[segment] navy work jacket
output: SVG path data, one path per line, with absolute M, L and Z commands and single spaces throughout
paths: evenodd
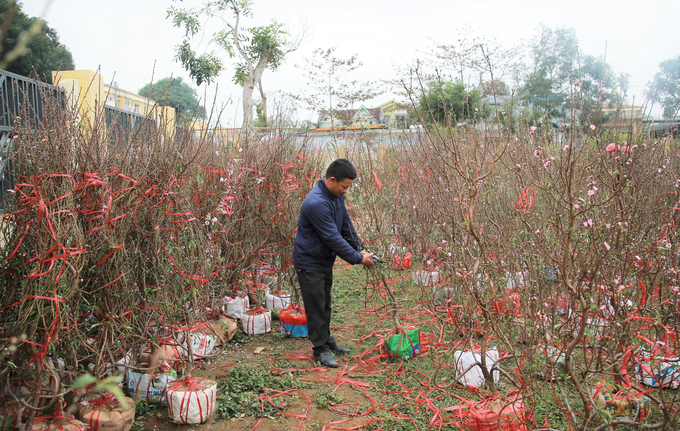
M 327 188 L 322 178 L 303 201 L 299 218 L 293 253 L 293 264 L 298 268 L 306 270 L 323 272 L 332 270 L 336 257 L 339 256 L 350 264 L 358 264 L 362 262 L 363 256 L 360 252 L 363 245 L 353 226 L 345 205 L 345 197 L 334 196 Z

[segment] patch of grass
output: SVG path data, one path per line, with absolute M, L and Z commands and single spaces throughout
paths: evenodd
M 229 343 L 229 345 L 233 345 L 237 343 L 240 344 L 245 344 L 250 341 L 252 341 L 253 338 L 247 334 L 242 330 L 239 328 L 235 333 L 232 339 Z
M 365 270 L 362 265 L 354 265 L 347 268 L 334 270 L 333 290 L 332 294 L 333 298 L 333 311 L 331 322 L 331 326 L 352 326 L 352 322 L 347 322 L 347 316 L 364 310 L 360 300 L 364 294 L 364 290 L 359 288 L 365 280 Z
M 539 389 L 531 398 L 532 405 L 527 407 L 533 407 L 533 414 L 537 424 L 543 424 L 547 418 L 551 427 L 557 429 L 570 429 L 569 421 L 560 406 L 555 402 L 555 398 L 552 394 L 550 384 L 546 384 Z M 581 402 L 575 389 L 571 384 L 566 385 L 562 385 L 565 392 L 569 394 L 569 403 L 573 406 L 580 405 Z
M 428 423 L 424 420 L 422 415 L 420 415 L 420 419 L 410 415 L 401 419 L 393 418 L 385 418 L 383 415 L 379 421 L 372 422 L 364 427 L 363 429 L 367 431 L 389 430 L 396 431 L 411 431 L 415 429 L 427 429 Z M 460 428 L 442 427 L 442 430 L 457 430 Z
M 354 265 L 347 269 L 338 269 L 334 270 L 333 291 L 333 300 L 339 302 L 345 302 L 347 299 L 359 297 L 363 295 L 363 291 L 359 288 L 359 283 L 365 279 L 365 275 L 366 270 L 360 265 Z
M 421 408 L 417 410 L 417 403 L 409 404 L 410 395 L 402 392 L 407 388 L 416 393 L 425 385 L 442 384 L 444 391 L 437 391 L 433 400 L 434 408 L 441 409 L 460 404 L 462 399 L 479 400 L 479 396 L 455 383 L 456 370 L 450 367 L 438 370 L 436 381 L 428 381 L 425 376 L 434 377 L 436 369 L 444 363 L 450 363 L 452 358 L 441 358 L 435 363 L 436 354 L 423 357 L 417 357 L 408 362 L 386 361 L 379 366 L 386 372 L 364 376 L 363 380 L 373 385 L 365 390 L 375 400 L 380 399 L 380 409 L 366 418 L 367 423 L 363 429 L 369 430 L 388 429 L 396 431 L 403 430 L 426 429 L 433 417 L 431 411 Z M 523 326 L 507 316 L 500 316 L 495 324 L 502 328 L 504 333 L 511 334 L 510 340 L 516 340 L 522 337 L 529 340 L 513 345 L 523 360 L 507 360 L 502 363 L 503 369 L 513 376 L 515 367 L 522 367 L 526 388 L 524 402 L 534 419 L 527 426 L 540 428 L 547 420 L 552 428 L 566 430 L 572 426 L 557 400 L 564 402 L 565 397 L 576 412 L 584 410 L 577 391 L 569 381 L 545 381 L 546 366 L 544 358 L 532 349 L 535 338 L 541 339 L 544 335 L 535 331 L 529 332 Z M 353 266 L 348 269 L 335 269 L 333 298 L 334 302 L 334 324 L 337 324 L 336 315 L 341 315 L 347 326 L 359 327 L 360 323 L 356 317 L 358 313 L 366 311 L 363 301 L 369 297 L 368 307 L 382 306 L 383 298 L 378 296 L 368 297 L 374 288 L 359 289 L 369 284 L 370 276 L 362 267 Z M 390 284 L 405 310 L 431 299 L 431 292 L 414 286 L 410 278 Z M 374 318 L 367 314 L 367 324 L 352 335 L 357 338 L 369 334 L 372 330 L 389 328 L 390 320 Z M 332 391 L 318 392 L 317 401 L 318 408 L 325 408 L 339 400 L 331 399 Z M 456 343 L 461 335 L 454 325 L 445 323 L 444 338 Z M 661 412 L 653 406 L 644 422 L 648 424 L 658 423 Z M 515 388 L 504 376 L 497 387 L 503 395 Z M 423 333 L 438 333 L 439 327 L 426 322 L 418 325 Z M 473 316 L 462 313 L 456 317 L 456 322 L 464 327 Z M 676 429 L 677 416 L 673 416 L 666 429 Z M 450 425 L 440 428 L 444 430 L 458 430 L 455 426 Z M 370 338 L 362 343 L 365 347 L 376 340 Z M 496 338 L 494 347 L 505 348 Z M 383 399 L 384 391 L 394 393 Z M 526 357 L 520 355 L 528 350 Z M 409 368 L 418 372 L 408 372 Z
M 227 377 L 220 379 L 218 383 L 218 391 L 220 395 L 217 400 L 217 419 L 224 419 L 249 416 L 258 416 L 273 417 L 278 415 L 278 410 L 284 411 L 287 406 L 284 399 L 280 397 L 272 400 L 276 407 L 267 401 L 262 405 L 258 397 L 263 394 L 265 388 L 277 390 L 286 390 L 304 387 L 304 383 L 290 373 L 280 376 L 272 374 L 268 371 L 251 367 L 241 367 L 232 369 Z
M 137 400 L 135 408 L 135 421 L 131 429 L 133 431 L 141 431 L 145 429 L 146 420 L 145 419 L 153 415 L 153 413 L 160 409 L 166 408 L 166 404 L 159 402 L 155 401 Z
M 251 408 L 255 411 L 259 411 L 261 416 L 271 419 L 274 419 L 279 416 L 281 412 L 286 411 L 287 405 L 283 397 L 272 398 L 271 401 L 265 400 L 261 403 L 258 399 L 251 404 Z
M 328 390 L 329 391 L 320 391 L 317 395 L 316 401 L 319 408 L 328 408 L 329 405 L 341 403 L 343 399 L 341 396 L 332 391 Z
M 135 411 L 135 417 L 140 418 L 152 415 L 155 411 L 160 409 L 166 407 L 166 404 L 156 401 L 138 400 L 136 404 Z

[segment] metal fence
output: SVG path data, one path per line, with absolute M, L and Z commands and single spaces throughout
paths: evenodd
M 14 180 L 12 172 L 12 164 L 10 153 L 13 143 L 13 131 L 16 121 L 21 121 L 34 129 L 43 118 L 44 110 L 44 97 L 49 96 L 66 103 L 63 90 L 57 87 L 30 79 L 26 77 L 2 70 L 0 70 L 0 214 L 4 213 L 4 202 L 8 190 L 14 188 Z
M 4 213 L 4 203 L 7 196 L 7 190 L 14 189 L 14 179 L 10 154 L 13 144 L 13 130 L 16 122 L 21 121 L 24 126 L 29 125 L 31 129 L 35 129 L 43 119 L 44 114 L 45 102 L 50 98 L 57 101 L 66 109 L 66 95 L 64 90 L 58 87 L 36 81 L 4 70 L 0 70 L 0 214 Z M 150 140 L 157 126 L 155 119 L 114 107 L 106 106 L 104 115 L 107 129 L 109 133 L 111 144 L 126 143 L 133 137 L 144 140 Z
M 124 142 L 127 143 L 132 136 L 136 136 L 138 138 L 146 141 L 150 140 L 157 126 L 156 121 L 146 116 L 110 106 L 105 106 L 105 118 L 107 130 L 109 131 L 110 141 L 112 144 Z

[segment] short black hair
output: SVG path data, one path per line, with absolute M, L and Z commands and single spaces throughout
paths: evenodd
M 329 166 L 326 171 L 326 179 L 333 177 L 338 181 L 342 181 L 348 178 L 354 181 L 357 177 L 357 172 L 355 168 L 349 160 L 342 158 L 333 161 Z

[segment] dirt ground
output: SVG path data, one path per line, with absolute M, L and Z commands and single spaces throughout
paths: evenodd
M 247 417 L 227 420 L 217 420 L 214 415 L 205 423 L 200 425 L 179 425 L 169 422 L 167 408 L 160 408 L 139 420 L 143 422 L 143 430 L 252 430 L 257 425 L 257 430 L 272 431 L 297 430 L 302 418 L 301 430 L 321 430 L 325 425 L 332 424 L 343 428 L 357 426 L 366 422 L 366 418 L 354 418 L 350 415 L 336 412 L 327 408 L 319 408 L 316 401 L 318 392 L 322 390 L 328 391 L 337 388 L 336 393 L 345 400 L 356 402 L 357 391 L 348 385 L 337 385 L 340 378 L 360 381 L 363 377 L 344 373 L 343 366 L 349 363 L 352 353 L 358 352 L 357 343 L 351 341 L 353 330 L 334 329 L 333 334 L 342 345 L 354 348 L 348 357 L 337 357 L 341 367 L 334 369 L 318 368 L 312 360 L 311 343 L 305 338 L 284 338 L 274 333 L 250 337 L 245 342 L 230 343 L 208 362 L 193 372 L 194 377 L 208 378 L 216 381 L 226 376 L 230 368 L 241 365 L 268 370 L 272 369 L 272 362 L 285 355 L 289 364 L 306 370 L 295 374 L 302 379 L 313 382 L 312 388 L 296 389 L 297 397 L 285 397 L 288 404 L 285 415 L 276 419 Z M 358 402 L 358 408 L 364 412 L 369 403 Z M 348 410 L 355 410 L 357 406 L 343 407 Z M 260 353 L 254 353 L 259 348 L 264 348 Z M 278 322 L 274 320 L 275 329 Z

